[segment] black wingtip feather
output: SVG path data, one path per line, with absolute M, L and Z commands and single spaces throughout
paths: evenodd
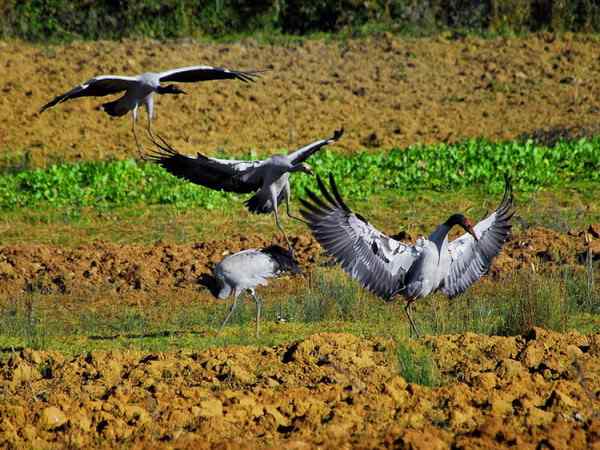
M 325 198 L 325 199 L 329 204 L 326 209 L 330 209 L 335 208 L 336 204 L 336 202 L 334 198 L 330 193 L 322 179 L 318 176 L 317 177 L 317 183 L 322 194 Z
M 160 142 L 153 138 L 151 138 L 152 143 L 159 149 L 147 153 L 143 155 L 143 160 L 151 161 L 162 165 L 164 162 L 173 157 L 179 156 L 181 154 L 171 146 L 161 135 L 158 134 L 156 135 L 161 142 Z
M 322 199 L 315 194 L 315 193 L 311 191 L 307 191 L 307 195 L 312 202 L 314 211 L 320 213 L 322 216 L 332 209 L 332 205 L 328 204 Z
M 239 80 L 246 82 L 255 82 L 257 78 L 262 76 L 261 74 L 265 72 L 269 71 L 269 69 L 261 69 L 259 70 L 241 71 L 235 72 L 236 75 Z
M 339 192 L 337 185 L 333 176 L 333 174 L 329 173 L 331 187 L 336 200 L 339 206 L 345 210 L 343 211 L 350 212 L 350 210 L 345 203 Z

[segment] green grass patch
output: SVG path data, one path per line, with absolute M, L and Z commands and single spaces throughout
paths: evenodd
M 369 294 L 338 269 L 318 269 L 301 293 L 293 295 L 283 294 L 273 297 L 259 291 L 265 302 L 261 323 L 261 335 L 258 340 L 254 336 L 255 304 L 250 298 L 244 298 L 221 335 L 217 331 L 232 301 L 199 302 L 193 299 L 185 303 L 175 303 L 170 298 L 157 298 L 142 305 L 120 304 L 118 300 L 108 301 L 98 292 L 100 303 L 91 296 L 73 298 L 66 295 L 46 294 L 33 288 L 30 292 L 0 303 L 0 349 L 28 347 L 39 349 L 53 349 L 72 354 L 93 350 L 134 349 L 149 351 L 170 351 L 184 348 L 203 349 L 216 346 L 245 345 L 277 345 L 321 332 L 347 332 L 363 337 L 384 336 L 394 339 L 397 344 L 395 357 L 400 371 L 407 380 L 435 386 L 438 378 L 429 353 L 416 342 L 408 339 L 409 332 L 402 300 L 386 303 Z M 485 335 L 516 335 L 525 333 L 534 325 L 558 331 L 575 330 L 584 333 L 600 332 L 600 288 L 589 285 L 585 274 L 564 272 L 560 274 L 521 274 L 500 283 L 479 282 L 463 295 L 451 301 L 438 294 L 417 302 L 414 316 L 422 334 L 437 335 L 473 332 Z
M 436 295 L 426 300 L 427 305 L 421 304 L 417 317 L 422 328 L 427 334 L 453 334 L 468 331 L 486 335 L 521 335 L 536 326 L 561 332 L 576 328 L 579 332 L 593 332 L 599 330 L 600 322 L 588 321 L 589 316 L 600 318 L 600 288 L 594 284 L 594 274 L 565 266 L 562 270 L 540 274 L 525 270 L 509 275 L 499 283 L 488 283 L 474 286 L 464 294 L 452 300 Z
M 424 346 L 403 340 L 396 340 L 395 352 L 397 359 L 398 371 L 407 382 L 433 387 L 437 386 L 441 384 L 441 376 L 430 350 Z
M 320 152 L 311 159 L 311 163 L 322 177 L 331 172 L 338 181 L 343 194 L 359 199 L 365 199 L 388 190 L 403 192 L 426 189 L 444 192 L 478 185 L 488 192 L 501 192 L 505 174 L 511 177 L 517 191 L 532 191 L 544 187 L 563 186 L 567 183 L 600 182 L 600 138 L 561 143 L 552 148 L 538 147 L 531 142 L 521 143 L 513 142 L 493 143 L 482 140 L 473 140 L 458 144 L 446 145 L 415 146 L 402 150 L 357 153 L 353 155 L 342 155 L 329 151 Z M 231 194 L 209 190 L 175 178 L 156 164 L 126 161 L 89 162 L 53 165 L 45 169 L 27 170 L 16 173 L 7 172 L 0 176 L 0 210 L 30 207 L 38 208 L 42 206 L 107 209 L 139 203 L 150 204 L 172 204 L 184 208 L 192 206 L 211 209 L 232 198 Z M 295 195 L 303 195 L 307 189 L 316 189 L 316 182 L 313 177 L 295 176 L 292 184 Z
M 68 205 L 62 207 L 45 204 L 37 207 L 4 210 L 0 218 L 0 229 L 3 244 L 50 244 L 73 248 L 98 240 L 122 244 L 153 244 L 157 242 L 184 244 L 215 239 L 214 229 L 219 229 L 222 236 L 263 234 L 267 229 L 276 232 L 272 215 L 257 215 L 247 212 L 243 205 L 244 196 L 232 196 L 209 210 L 200 206 L 181 207 L 176 204 L 149 205 L 145 204 L 79 207 Z M 420 234 L 427 235 L 453 212 L 462 212 L 475 221 L 497 206 L 501 194 L 490 194 L 479 186 L 464 188 L 441 193 L 433 190 L 416 190 L 404 192 L 388 190 L 364 200 L 348 197 L 348 205 L 366 217 L 382 231 L 392 235 L 404 230 L 414 237 Z M 563 186 L 516 194 L 517 214 L 514 221 L 514 233 L 520 233 L 527 227 L 546 227 L 565 234 L 570 230 L 584 230 L 591 224 L 600 222 L 600 204 L 597 200 L 598 183 L 581 182 Z M 305 224 L 283 217 L 285 229 L 293 235 L 308 233 Z M 293 198 L 291 207 L 294 212 L 298 212 L 299 202 Z

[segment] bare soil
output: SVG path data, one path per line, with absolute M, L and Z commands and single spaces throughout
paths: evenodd
M 396 371 L 393 342 L 386 339 L 362 339 L 353 335 L 323 333 L 299 341 L 271 348 L 245 347 L 171 353 L 95 352 L 68 359 L 60 353 L 24 350 L 4 358 L 0 366 L 0 445 L 5 448 L 112 448 L 119 445 L 136 448 L 263 448 L 281 449 L 340 448 L 472 449 L 515 448 L 591 449 L 600 445 L 600 335 L 559 334 L 535 328 L 528 335 L 512 337 L 484 337 L 471 334 L 424 338 L 421 342 L 432 350 L 445 382 L 439 389 L 407 383 Z
M 205 274 L 210 274 L 212 267 L 226 255 L 248 248 L 259 248 L 270 245 L 271 241 L 259 235 L 243 235 L 227 239 L 188 244 L 122 245 L 106 242 L 97 242 L 73 248 L 39 244 L 24 244 L 0 246 L 0 294 L 7 296 L 14 295 L 33 287 L 44 293 L 84 294 L 91 291 L 113 292 L 123 295 L 127 293 L 164 293 L 176 290 L 199 290 L 198 280 Z M 538 270 L 546 270 L 565 265 L 581 267 L 589 248 L 594 259 L 600 259 L 600 238 L 595 238 L 590 233 L 591 240 L 586 244 L 583 231 L 566 234 L 543 228 L 532 228 L 512 236 L 490 271 L 491 278 L 523 268 Z M 322 260 L 322 251 L 318 243 L 309 235 L 292 236 L 296 257 L 303 268 L 309 269 Z M 406 236 L 403 240 L 411 240 L 417 237 Z
M 272 69 L 253 85 L 232 81 L 211 82 L 183 86 L 188 95 L 158 97 L 156 129 L 180 149 L 187 152 L 220 150 L 235 154 L 255 149 L 268 152 L 300 145 L 328 135 L 343 124 L 347 135 L 335 146 L 339 151 L 350 152 L 366 148 L 386 148 L 483 136 L 495 140 L 509 139 L 544 128 L 565 126 L 576 136 L 581 129 L 594 131 L 600 109 L 600 62 L 596 38 L 569 34 L 560 38 L 549 34 L 520 38 L 483 39 L 472 37 L 455 40 L 440 37 L 428 39 L 402 39 L 387 34 L 359 40 L 311 40 L 285 45 L 263 45 L 250 40 L 229 44 L 205 44 L 189 41 L 162 43 L 151 41 L 87 42 L 45 47 L 13 42 L 0 42 L 0 120 L 0 152 L 6 154 L 29 151 L 34 165 L 60 160 L 101 159 L 136 155 L 129 117 L 111 119 L 97 107 L 106 99 L 76 99 L 38 115 L 39 108 L 49 100 L 93 76 L 103 74 L 130 74 L 196 64 L 207 64 L 243 69 Z

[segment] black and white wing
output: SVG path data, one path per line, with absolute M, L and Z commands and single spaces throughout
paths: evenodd
M 335 131 L 333 135 L 329 138 L 315 141 L 303 147 L 298 149 L 291 153 L 287 155 L 287 157 L 291 164 L 295 165 L 305 161 L 316 152 L 324 146 L 331 144 L 335 142 L 341 138 L 344 132 L 343 128 Z
M 121 92 L 129 89 L 134 86 L 139 82 L 137 77 L 114 76 L 110 75 L 106 76 L 101 76 L 93 78 L 75 87 L 69 91 L 56 97 L 41 108 L 40 113 L 55 105 L 71 99 L 88 96 L 104 96 Z
M 451 261 L 449 269 L 441 289 L 448 297 L 453 297 L 463 292 L 489 270 L 494 257 L 498 255 L 509 235 L 511 228 L 511 221 L 514 211 L 512 189 L 509 179 L 506 180 L 504 197 L 497 209 L 485 219 L 477 223 L 473 228 L 478 238 L 477 242 L 470 234 L 466 233 L 448 244 Z
M 263 72 L 262 70 L 246 71 L 237 71 L 224 68 L 207 66 L 188 66 L 165 71 L 159 74 L 159 78 L 161 82 L 196 82 L 212 80 L 237 79 L 246 82 L 251 82 Z
M 225 160 L 207 157 L 199 153 L 195 158 L 180 153 L 159 136 L 162 142 L 152 141 L 159 148 L 152 153 L 146 154 L 144 159 L 157 163 L 174 176 L 211 189 L 240 193 L 252 193 L 261 187 L 261 183 L 254 181 L 243 181 L 239 175 L 250 169 L 260 165 L 262 161 Z
M 352 212 L 346 205 L 340 195 L 332 175 L 330 175 L 331 194 L 327 189 L 321 179 L 316 177 L 323 199 L 308 190 L 309 201 L 300 199 L 304 208 L 300 212 L 308 222 L 313 234 L 329 255 L 335 257 L 345 271 L 353 278 L 359 281 L 366 289 L 387 300 L 391 298 L 403 288 L 404 276 L 420 253 L 420 248 L 401 243 L 380 232 L 359 215 Z

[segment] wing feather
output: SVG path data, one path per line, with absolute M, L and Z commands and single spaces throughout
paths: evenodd
M 493 260 L 499 253 L 510 234 L 511 226 L 511 219 L 514 213 L 514 207 L 511 183 L 507 178 L 504 196 L 498 208 L 485 219 L 477 223 L 473 228 L 478 238 L 477 242 L 470 234 L 466 233 L 448 244 L 448 248 L 451 258 L 449 270 L 441 289 L 448 297 L 453 297 L 463 292 L 489 270 Z
M 69 91 L 56 97 L 41 108 L 40 113 L 51 107 L 68 100 L 81 97 L 90 96 L 104 96 L 121 92 L 126 90 L 134 86 L 138 83 L 137 77 L 111 76 L 100 76 L 91 79 L 75 87 Z
M 161 82 L 196 82 L 213 80 L 236 79 L 246 82 L 251 82 L 265 70 L 242 71 L 230 70 L 225 68 L 199 65 L 195 66 L 183 67 L 170 70 L 161 73 L 159 77 Z
M 191 157 L 180 153 L 159 136 L 162 142 L 153 141 L 157 148 L 154 152 L 146 154 L 144 159 L 157 163 L 174 176 L 211 189 L 240 193 L 248 193 L 256 191 L 262 186 L 258 183 L 246 182 L 241 180 L 239 176 L 248 167 L 260 164 L 260 161 L 250 161 L 224 160 L 208 157 L 198 153 L 196 158 Z
M 298 164 L 307 160 L 311 156 L 323 147 L 333 143 L 340 139 L 344 133 L 344 129 L 340 128 L 334 132 L 333 136 L 327 139 L 323 139 L 315 141 L 307 145 L 296 150 L 288 155 L 290 162 L 294 165 Z
M 300 212 L 308 222 L 313 234 L 329 255 L 333 256 L 350 276 L 356 279 L 368 290 L 385 299 L 390 299 L 402 289 L 405 273 L 417 257 L 419 252 L 417 248 L 398 242 L 382 233 L 354 213 L 347 207 L 338 191 L 335 181 L 330 174 L 330 191 L 318 176 L 317 181 L 322 198 L 308 190 L 308 199 L 300 199 L 303 207 Z

